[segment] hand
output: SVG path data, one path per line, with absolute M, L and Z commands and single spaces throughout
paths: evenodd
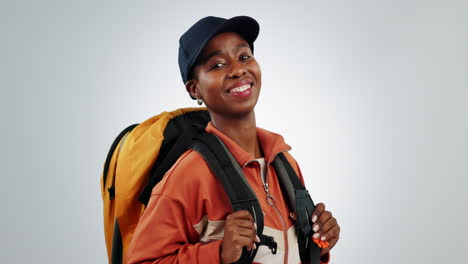
M 235 262 L 239 260 L 242 254 L 242 250 L 244 246 L 248 248 L 246 249 L 249 251 L 256 248 L 255 242 L 260 242 L 260 240 L 256 233 L 256 225 L 253 218 L 250 213 L 246 210 L 242 210 L 233 213 L 227 216 L 224 229 L 224 235 L 223 240 L 221 246 L 221 263 L 226 264 Z
M 314 238 L 321 239 L 322 241 L 326 241 L 330 243 L 329 247 L 321 249 L 321 257 L 327 253 L 335 246 L 339 239 L 340 231 L 340 227 L 337 222 L 337 220 L 333 217 L 331 212 L 325 210 L 325 205 L 322 203 L 318 203 L 312 215 L 313 230 L 315 231 Z

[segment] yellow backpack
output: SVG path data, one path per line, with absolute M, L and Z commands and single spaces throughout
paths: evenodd
M 168 158 L 173 158 L 173 164 L 186 148 L 181 142 L 170 142 L 177 138 L 181 140 L 180 135 L 190 132 L 195 133 L 197 129 L 189 124 L 198 124 L 203 128 L 209 120 L 209 116 L 205 108 L 184 108 L 169 112 L 164 112 L 141 123 L 130 126 L 122 131 L 113 142 L 107 157 L 101 177 L 101 189 L 104 206 L 104 227 L 106 244 L 109 263 L 123 263 L 125 251 L 129 244 L 139 219 L 147 204 L 152 189 L 159 180 L 164 174 L 164 166 L 169 169 L 172 165 Z M 179 152 L 155 164 L 160 155 L 165 155 L 172 150 L 179 148 Z M 189 143 L 192 138 L 184 138 Z M 174 120 L 168 128 L 168 122 Z

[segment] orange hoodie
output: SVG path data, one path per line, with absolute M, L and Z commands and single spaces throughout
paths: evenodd
M 126 263 L 130 264 L 143 263 L 198 263 L 203 264 L 220 263 L 220 249 L 223 236 L 225 219 L 233 211 L 228 197 L 225 193 L 223 187 L 209 168 L 202 156 L 194 150 L 188 150 L 183 154 L 166 174 L 160 183 L 155 186 L 147 207 L 140 219 L 126 254 Z M 253 263 L 264 264 L 284 263 L 295 264 L 300 263 L 297 239 L 295 232 L 293 219 L 289 216 L 291 212 L 283 195 L 274 169 L 271 163 L 278 153 L 283 152 L 303 182 L 303 180 L 298 164 L 288 152 L 292 148 L 285 143 L 282 136 L 257 127 L 257 136 L 264 155 L 267 171 L 267 179 L 270 194 L 275 198 L 276 203 L 272 205 L 267 204 L 266 196 L 261 177 L 260 166 L 253 156 L 248 153 L 209 122 L 205 130 L 219 137 L 229 149 L 242 168 L 247 179 L 257 196 L 264 214 L 264 229 L 263 234 L 274 237 L 278 245 L 277 252 L 274 256 L 266 246 L 260 246 Z M 322 263 L 329 263 L 329 253 L 322 257 Z

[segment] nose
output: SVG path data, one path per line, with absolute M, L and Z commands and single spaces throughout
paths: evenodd
M 242 63 L 235 61 L 232 65 L 230 74 L 227 76 L 230 78 L 237 78 L 241 76 L 246 74 L 247 71 Z

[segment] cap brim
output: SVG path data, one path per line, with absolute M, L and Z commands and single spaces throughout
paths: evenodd
M 224 23 L 220 24 L 218 28 L 214 31 L 209 36 L 200 47 L 197 51 L 190 64 L 190 68 L 192 69 L 196 62 L 197 62 L 198 58 L 209 41 L 217 35 L 224 32 L 235 32 L 242 36 L 246 40 L 250 46 L 253 53 L 253 44 L 258 36 L 259 32 L 259 26 L 258 22 L 254 19 L 250 17 L 246 16 L 236 16 L 225 21 Z

